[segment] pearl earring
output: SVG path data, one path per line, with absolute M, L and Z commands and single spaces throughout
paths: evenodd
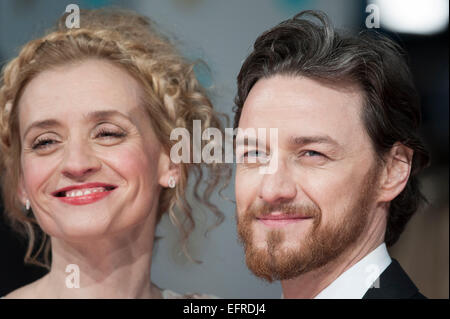
M 170 176 L 168 180 L 168 186 L 171 188 L 175 188 L 176 184 L 176 181 L 174 177 L 172 176 Z
M 27 198 L 25 205 L 27 211 L 30 210 L 30 202 Z

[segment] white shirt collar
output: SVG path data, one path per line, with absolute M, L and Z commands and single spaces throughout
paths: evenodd
M 391 262 L 385 243 L 383 243 L 343 273 L 334 281 L 317 295 L 314 299 L 361 299 L 370 287 L 375 287 L 379 284 L 378 279 L 382 272 L 388 267 Z

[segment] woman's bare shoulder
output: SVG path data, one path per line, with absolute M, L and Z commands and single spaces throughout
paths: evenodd
M 180 294 L 171 290 L 167 289 L 163 290 L 162 291 L 162 295 L 164 299 L 221 299 L 218 297 L 213 295 L 207 294 L 194 293 Z

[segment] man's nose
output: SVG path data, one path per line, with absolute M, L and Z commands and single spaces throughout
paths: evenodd
M 101 166 L 101 162 L 95 155 L 88 142 L 81 140 L 69 142 L 67 148 L 65 152 L 65 156 L 62 170 L 62 174 L 67 177 L 71 179 L 76 179 L 78 180 L 83 179 L 91 175 L 99 170 Z
M 297 194 L 297 186 L 293 178 L 292 174 L 286 165 L 282 163 L 278 163 L 278 168 L 274 173 L 270 174 L 265 174 L 262 179 L 262 183 L 260 189 L 259 197 L 267 203 L 276 204 L 284 202 L 289 201 L 295 198 Z

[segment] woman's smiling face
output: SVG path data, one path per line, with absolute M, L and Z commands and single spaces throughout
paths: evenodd
M 21 198 L 30 200 L 33 211 L 42 229 L 52 236 L 68 240 L 81 241 L 120 232 L 145 221 L 154 223 L 161 186 L 168 177 L 170 160 L 163 150 L 151 126 L 149 116 L 141 106 L 142 89 L 139 83 L 124 70 L 108 62 L 99 60 L 86 60 L 79 63 L 60 67 L 42 72 L 27 85 L 19 101 L 19 122 L 22 147 L 21 156 Z

